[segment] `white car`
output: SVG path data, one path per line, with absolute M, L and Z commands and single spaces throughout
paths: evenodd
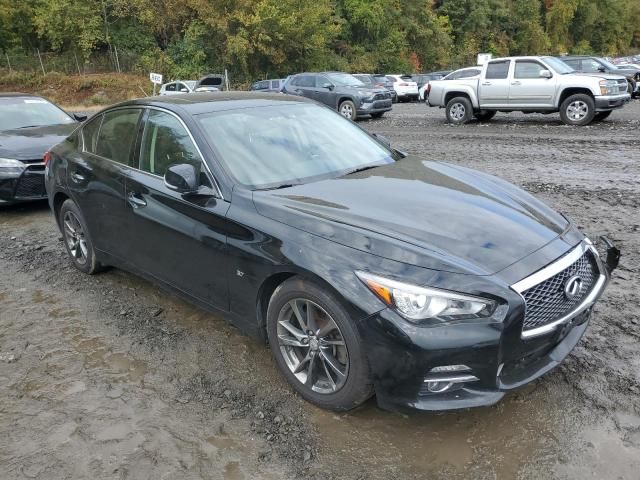
M 466 78 L 474 78 L 479 76 L 481 72 L 481 67 L 480 66 L 476 67 L 471 67 L 459 69 L 452 72 L 442 78 L 441 80 L 456 80 Z M 419 101 L 426 101 L 428 97 L 429 83 L 430 82 L 426 82 L 419 90 Z
M 397 94 L 398 101 L 407 101 L 414 100 L 418 99 L 418 93 L 419 95 L 417 84 L 410 75 L 391 74 L 386 76 L 394 80 L 393 88 Z
M 184 81 L 178 80 L 172 82 L 166 83 L 161 86 L 159 93 L 159 95 L 170 95 L 177 94 L 192 93 L 196 87 L 197 81 L 193 80 L 188 80 Z

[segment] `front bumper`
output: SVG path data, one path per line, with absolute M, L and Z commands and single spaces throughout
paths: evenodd
M 363 102 L 358 106 L 356 111 L 358 115 L 363 115 L 375 113 L 386 112 L 392 110 L 392 100 L 390 97 L 389 99 L 379 100 L 367 103 Z
M 595 101 L 596 111 L 606 111 L 614 109 L 620 108 L 624 105 L 631 100 L 631 96 L 628 92 L 624 94 L 608 96 L 596 96 Z
M 574 348 L 587 329 L 593 304 L 605 289 L 611 271 L 617 264 L 620 252 L 605 240 L 607 251 L 607 264 L 600 263 L 599 268 L 607 280 L 594 287 L 590 300 L 580 305 L 560 323 L 544 334 L 530 338 L 523 336 L 524 305 L 514 289 L 504 293 L 511 310 L 503 323 L 464 323 L 425 327 L 410 324 L 393 310 L 385 309 L 360 323 L 360 330 L 366 341 L 377 400 L 380 407 L 390 410 L 418 409 L 427 411 L 456 409 L 491 405 L 499 401 L 506 393 L 534 381 L 560 364 Z M 438 382 L 453 383 L 448 390 L 438 392 L 429 389 Z M 435 371 L 445 366 L 466 367 L 461 371 Z
M 11 203 L 40 200 L 47 198 L 44 180 L 44 164 L 30 164 L 22 173 L 10 176 L 6 176 L 0 177 L 0 200 Z

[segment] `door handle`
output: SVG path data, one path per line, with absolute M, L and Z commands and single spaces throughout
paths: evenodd
M 481 84 L 486 86 L 491 85 L 491 82 L 484 82 Z
M 147 202 L 137 194 L 135 193 L 129 193 L 127 197 L 127 200 L 130 205 L 135 209 L 140 208 L 147 206 Z
M 510 84 L 513 85 L 521 85 L 521 82 L 519 81 L 514 81 Z
M 70 174 L 71 178 L 74 182 L 79 183 L 84 182 L 86 179 L 86 177 L 80 173 L 74 172 Z

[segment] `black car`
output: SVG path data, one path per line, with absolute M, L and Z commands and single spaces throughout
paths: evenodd
M 277 364 L 288 381 L 304 398 L 324 408 L 348 411 L 376 393 L 378 403 L 388 409 L 408 408 L 435 410 L 488 405 L 557 366 L 575 346 L 587 328 L 592 306 L 603 291 L 618 256 L 611 246 L 605 266 L 591 242 L 571 222 L 519 188 L 490 175 L 459 166 L 402 154 L 329 109 L 301 97 L 243 92 L 145 98 L 126 102 L 103 110 L 50 152 L 45 176 L 49 200 L 73 266 L 91 275 L 109 264 L 132 271 L 230 320 L 244 331 L 269 342 Z
M 322 72 L 318 73 L 303 73 L 292 76 L 286 83 L 283 89 L 284 93 L 302 96 L 312 99 L 324 104 L 337 111 L 344 117 L 354 120 L 359 116 L 368 115 L 374 118 L 379 118 L 386 112 L 392 110 L 392 95 L 386 88 L 372 87 L 365 84 L 350 74 L 339 72 Z
M 417 83 L 418 89 L 419 89 L 426 84 L 433 80 L 439 80 L 443 78 L 447 75 L 453 71 L 441 71 L 433 72 L 418 74 L 414 74 L 410 77 Z
M 397 103 L 397 93 L 393 87 L 394 83 L 387 76 L 380 74 L 353 74 L 354 78 L 355 77 L 367 86 L 371 88 L 383 88 L 390 92 L 392 96 L 392 103 Z
M 78 114 L 76 119 L 47 100 L 37 96 L 19 93 L 0 93 L 0 203 L 12 203 L 45 199 L 46 195 L 44 183 L 44 167 L 43 156 L 47 149 L 65 139 L 77 125 L 77 120 L 87 118 Z
M 627 78 L 628 88 L 629 93 L 633 96 L 640 94 L 640 71 L 622 66 L 617 66 L 605 59 L 600 57 L 590 56 L 562 56 L 558 58 L 578 72 L 585 73 L 603 73 L 620 75 Z

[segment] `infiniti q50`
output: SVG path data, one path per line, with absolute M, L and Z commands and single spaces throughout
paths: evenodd
M 618 257 L 610 242 L 605 262 L 593 244 L 565 217 L 513 185 L 478 171 L 402 153 L 329 109 L 305 98 L 261 93 L 222 93 L 147 98 L 127 102 L 102 110 L 46 155 L 46 183 L 49 199 L 72 264 L 90 275 L 109 265 L 134 272 L 228 319 L 242 330 L 269 343 L 277 365 L 293 388 L 311 403 L 334 410 L 352 409 L 375 394 L 379 405 L 391 409 L 441 410 L 493 404 L 512 390 L 550 371 L 569 354 L 587 328 L 592 306 L 603 291 Z

